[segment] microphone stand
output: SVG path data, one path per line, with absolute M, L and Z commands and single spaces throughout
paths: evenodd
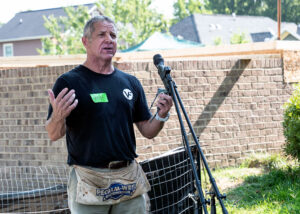
M 180 124 L 181 132 L 183 136 L 185 149 L 189 156 L 192 168 L 193 173 L 195 177 L 196 186 L 201 207 L 198 208 L 202 214 L 201 208 L 202 207 L 205 214 L 208 214 L 206 203 L 211 205 L 211 214 L 216 214 L 215 200 L 215 196 L 218 199 L 224 214 L 227 214 L 228 212 L 225 207 L 223 201 L 226 197 L 226 195 L 221 195 L 217 186 L 215 180 L 212 175 L 200 145 L 188 116 L 186 112 L 177 89 L 177 87 L 170 74 L 171 69 L 167 66 L 161 66 L 159 69 L 159 74 L 163 82 L 165 87 L 168 92 L 172 97 L 176 110 Z M 181 108 L 189 128 L 191 132 L 198 151 L 203 162 L 205 168 L 208 174 L 210 182 L 212 186 L 212 190 L 209 194 L 211 195 L 211 202 L 210 204 L 210 200 L 206 200 L 203 193 L 200 181 L 195 164 L 194 158 L 193 156 L 185 129 L 180 111 L 180 107 Z

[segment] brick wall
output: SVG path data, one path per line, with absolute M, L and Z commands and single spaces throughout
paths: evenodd
M 282 131 L 282 106 L 291 94 L 292 89 L 290 84 L 284 82 L 283 67 L 283 61 L 281 55 L 257 55 L 249 57 L 235 57 L 201 58 L 194 60 L 181 60 L 165 61 L 165 65 L 172 67 L 171 75 L 177 86 L 178 91 L 207 159 L 212 166 L 216 165 L 229 166 L 240 162 L 248 153 L 259 152 L 279 152 L 284 142 Z M 57 67 L 46 67 L 24 68 L 0 71 L 0 166 L 61 164 L 66 162 L 66 148 L 64 138 L 52 143 L 48 138 L 44 128 L 48 107 L 47 89 L 51 87 L 58 76 L 75 66 L 59 66 Z M 170 120 L 166 123 L 164 128 L 158 136 L 152 140 L 145 139 L 136 130 L 137 144 L 137 150 L 140 160 L 147 159 L 182 145 L 182 139 L 177 116 L 173 107 Z M 129 62 L 115 63 L 115 66 L 122 70 L 138 77 L 144 87 L 149 104 L 151 103 L 159 87 L 163 87 L 162 82 L 153 63 L 146 61 L 144 62 Z

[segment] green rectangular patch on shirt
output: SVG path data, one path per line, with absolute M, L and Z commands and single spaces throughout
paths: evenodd
M 94 93 L 89 95 L 91 96 L 91 97 L 94 103 L 107 103 L 108 101 L 107 94 L 105 93 Z

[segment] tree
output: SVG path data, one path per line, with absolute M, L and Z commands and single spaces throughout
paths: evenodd
M 205 7 L 206 9 L 211 11 L 215 14 L 230 14 L 234 13 L 238 15 L 249 15 L 264 16 L 269 17 L 276 21 L 277 17 L 277 0 L 207 0 Z M 282 12 L 282 21 L 300 23 L 300 0 L 282 0 L 282 6 L 281 4 Z
M 174 14 L 175 20 L 173 21 L 177 21 L 181 20 L 190 15 L 190 13 L 187 9 L 186 7 L 185 0 L 177 0 L 177 2 L 173 4 L 174 10 Z
M 177 0 L 177 2 L 175 2 L 173 6 L 174 8 L 174 18 L 173 23 L 175 23 L 181 20 L 186 17 L 191 15 L 195 13 L 211 13 L 204 8 L 206 0 L 205 1 L 197 0 Z
M 209 11 L 210 9 L 213 13 L 220 14 L 230 14 L 234 13 L 238 15 L 256 15 L 260 14 L 263 9 L 264 11 L 263 3 L 261 3 L 265 0 L 208 0 L 206 5 L 205 6 Z
M 238 44 L 249 43 L 249 40 L 247 40 L 246 35 L 244 32 L 240 32 L 242 33 L 237 33 L 233 34 L 233 35 L 230 40 L 230 43 L 233 44 Z
M 281 17 L 282 21 L 289 22 L 293 22 L 299 24 L 300 24 L 300 0 L 282 0 L 281 3 L 282 3 L 281 8 Z M 262 15 L 267 16 L 275 20 L 277 19 L 277 5 L 276 3 L 275 5 L 273 0 L 264 0 L 265 5 L 265 9 L 262 14 Z
M 43 49 L 37 51 L 42 55 L 59 55 L 76 54 L 85 53 L 85 49 L 81 42 L 81 38 L 83 34 L 83 29 L 86 22 L 90 17 L 87 7 L 83 6 L 78 6 L 77 8 L 71 7 L 64 8 L 64 9 L 68 17 L 61 17 L 55 18 L 53 15 L 49 17 L 44 17 L 45 22 L 45 26 L 51 35 L 51 37 L 47 37 L 42 39 Z
M 218 46 L 222 44 L 222 38 L 219 36 L 215 38 L 214 41 L 214 45 L 217 46 Z
M 168 24 L 164 17 L 155 10 L 150 8 L 152 1 L 153 0 L 98 0 L 97 5 L 99 9 L 103 14 L 113 18 L 116 24 L 118 29 L 119 49 L 125 49 L 129 47 L 133 46 L 143 41 L 155 32 L 157 31 L 159 32 L 168 31 Z
M 163 15 L 150 8 L 151 0 L 99 0 L 96 4 L 100 13 L 114 19 L 118 29 L 118 48 L 122 50 L 137 44 L 143 41 L 156 31 L 168 31 L 168 24 Z M 48 17 L 44 17 L 45 21 L 45 26 L 51 34 L 51 37 L 42 39 L 44 50 L 38 50 L 40 54 L 46 55 L 74 54 L 85 53 L 85 49 L 81 43 L 81 39 L 86 21 L 91 17 L 86 7 L 82 6 L 79 6 L 75 8 L 71 7 L 65 8 L 66 15 L 68 16 L 56 18 L 52 16 Z

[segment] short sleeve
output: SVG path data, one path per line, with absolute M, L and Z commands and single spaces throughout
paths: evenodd
M 135 89 L 137 90 L 138 96 L 138 97 L 135 104 L 133 119 L 133 122 L 137 122 L 142 121 L 149 120 L 151 117 L 152 116 L 148 106 L 145 94 L 142 86 L 140 82 L 135 77 Z

